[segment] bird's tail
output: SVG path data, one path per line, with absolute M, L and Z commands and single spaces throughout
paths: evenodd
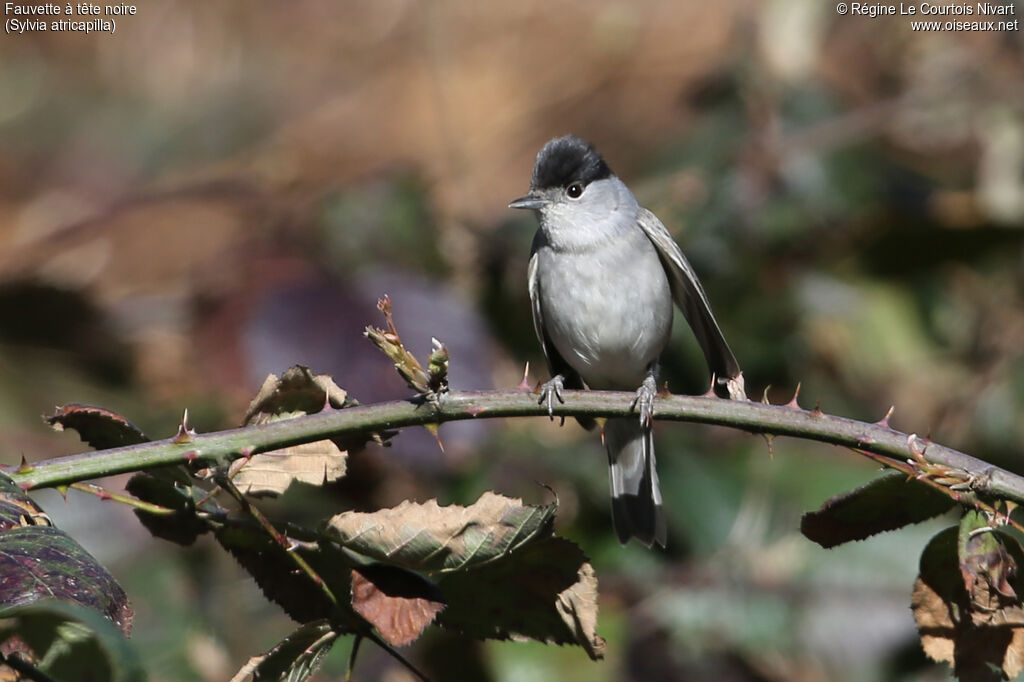
M 656 543 L 664 548 L 666 541 L 666 524 L 657 474 L 651 429 L 642 427 L 636 417 L 609 419 L 604 426 L 604 440 L 609 459 L 613 523 L 620 542 L 626 544 L 631 537 L 635 537 L 648 546 Z

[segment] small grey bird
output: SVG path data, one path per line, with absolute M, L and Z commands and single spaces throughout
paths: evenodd
M 741 370 L 719 327 L 698 278 L 671 235 L 654 214 L 639 205 L 635 197 L 590 144 L 572 135 L 550 140 L 537 155 L 529 193 L 509 204 L 510 208 L 535 210 L 540 225 L 533 241 L 528 276 L 534 326 L 553 378 L 542 386 L 540 402 L 547 403 L 550 415 L 563 389 L 635 390 L 639 418 L 608 418 L 603 433 L 609 460 L 613 523 L 622 544 L 634 536 L 647 545 L 666 545 L 666 526 L 656 470 L 651 425 L 656 386 L 657 361 L 671 334 L 674 301 L 682 310 L 701 347 L 712 375 L 716 394 L 733 399 L 746 399 Z M 588 430 L 596 424 L 592 419 L 578 420 Z

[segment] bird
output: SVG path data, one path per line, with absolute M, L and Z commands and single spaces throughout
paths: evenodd
M 664 224 L 649 210 L 640 206 L 630 189 L 612 170 L 592 144 L 573 134 L 549 140 L 537 154 L 528 194 L 510 202 L 509 208 L 534 211 L 540 226 L 533 240 L 528 268 L 528 286 L 534 329 L 543 351 L 552 378 L 540 386 L 540 404 L 546 404 L 552 420 L 555 400 L 564 403 L 562 389 L 623 390 L 637 392 L 632 405 L 640 417 L 607 418 L 602 430 L 608 458 L 613 526 L 623 546 L 633 537 L 647 546 L 666 546 L 667 527 L 657 472 L 651 424 L 657 388 L 658 359 L 670 339 L 674 304 L 681 309 L 702 350 L 712 377 L 712 387 L 718 397 L 746 400 L 742 371 L 714 316 L 698 277 Z M 597 422 L 589 418 L 579 418 L 580 425 L 592 430 Z

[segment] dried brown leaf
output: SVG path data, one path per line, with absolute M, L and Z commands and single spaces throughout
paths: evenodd
M 149 440 L 140 429 L 119 414 L 105 408 L 78 404 L 69 404 L 58 408 L 54 414 L 43 419 L 58 432 L 68 428 L 77 431 L 81 439 L 96 449 L 106 449 L 142 443 Z
M 351 600 L 354 610 L 375 626 L 383 638 L 394 646 L 404 646 L 416 640 L 445 606 L 436 585 L 408 571 L 379 564 L 370 566 L 353 568 L 351 576 Z
M 1012 538 L 987 528 L 984 517 L 976 512 L 967 512 L 958 528 L 950 528 L 934 537 L 922 554 L 920 574 L 915 583 L 911 604 L 925 653 L 934 660 L 948 663 L 962 682 L 999 679 L 999 670 L 1011 680 L 1024 670 L 1024 609 L 1017 596 L 1022 591 L 1013 569 L 1021 559 L 1021 549 Z
M 345 390 L 337 386 L 329 375 L 314 375 L 309 368 L 297 365 L 285 371 L 281 377 L 271 374 L 267 377 L 257 395 L 250 404 L 243 421 L 245 425 L 261 424 L 278 419 L 316 413 L 320 411 L 329 403 L 333 408 L 340 409 L 350 405 Z
M 479 639 L 531 639 L 542 642 L 581 645 L 592 659 L 602 657 L 605 643 L 597 634 L 597 581 L 593 570 L 580 549 L 570 541 L 550 535 L 555 505 L 533 506 L 489 492 L 471 506 L 440 506 L 433 500 L 423 503 L 404 502 L 397 507 L 372 513 L 347 512 L 330 519 L 326 533 L 347 548 L 397 567 L 432 572 L 449 605 L 437 615 L 438 626 Z
M 281 495 L 294 481 L 314 485 L 323 485 L 337 480 L 345 476 L 347 453 L 339 449 L 332 441 L 325 440 L 299 445 L 254 456 L 242 466 L 232 480 L 241 492 L 248 495 Z
M 242 463 L 233 476 L 234 483 L 243 493 L 256 496 L 281 494 L 294 482 L 321 485 L 338 480 L 346 474 L 347 451 L 329 439 L 259 454 Z M 305 366 L 293 366 L 281 376 L 269 375 L 248 409 L 244 421 L 244 425 L 256 425 L 316 413 L 328 406 L 338 409 L 351 405 L 345 392 L 328 375 L 315 375 Z
M 424 503 L 405 501 L 396 507 L 369 513 L 347 512 L 333 517 L 328 524 L 328 533 L 344 545 L 366 556 L 417 570 L 452 570 L 491 561 L 515 550 L 518 546 L 549 533 L 555 509 L 554 505 L 541 506 L 523 505 L 521 500 L 486 492 L 471 506 L 439 506 L 435 499 Z
M 919 576 L 915 581 L 911 602 L 911 606 L 920 636 L 921 643 L 926 655 L 938 662 L 945 662 L 952 666 L 954 661 L 954 646 L 955 624 L 952 616 L 951 605 L 942 598 L 937 591 Z
M 595 660 L 603 657 L 606 641 L 596 634 L 598 610 L 598 584 L 596 574 L 591 564 L 583 562 L 578 571 L 578 581 L 558 595 L 556 609 L 577 643 L 584 647 L 591 659 Z

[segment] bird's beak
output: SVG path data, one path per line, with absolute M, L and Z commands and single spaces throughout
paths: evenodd
M 516 209 L 525 209 L 538 210 L 547 204 L 548 200 L 542 196 L 539 192 L 533 191 L 524 196 L 514 200 L 509 204 L 509 208 Z

